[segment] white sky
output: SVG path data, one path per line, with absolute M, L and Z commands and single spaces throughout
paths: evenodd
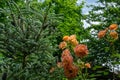
M 86 5 L 92 5 L 90 4 L 95 5 L 97 4 L 95 2 L 98 0 L 85 0 L 85 5 L 83 9 L 83 14 L 87 14 L 88 12 L 88 10 L 89 12 L 91 8 L 86 7 Z M 80 1 L 81 0 L 79 0 L 79 1 Z
M 88 14 L 88 12 L 92 9 L 90 8 L 89 8 L 85 5 L 96 5 L 97 3 L 96 4 L 97 0 L 78 0 L 78 3 L 82 3 L 80 2 L 85 1 L 85 4 L 82 10 L 83 15 L 84 14 Z M 90 26 L 85 20 L 83 20 L 84 26 L 84 28 L 86 28 Z M 99 24 L 99 22 L 91 22 L 94 24 Z

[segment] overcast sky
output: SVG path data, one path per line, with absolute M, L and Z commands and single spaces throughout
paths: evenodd
M 80 2 L 85 1 L 85 4 L 82 10 L 83 15 L 84 14 L 88 14 L 88 12 L 92 9 L 85 6 L 87 5 L 92 5 L 90 4 L 94 5 L 98 5 L 97 4 L 96 2 L 99 0 L 78 0 L 78 3 L 82 3 Z M 86 28 L 90 26 L 85 20 L 83 20 L 84 26 L 84 28 Z M 93 23 L 97 24 L 98 22 L 97 23 L 93 22 Z
M 87 14 L 90 9 L 91 8 L 86 7 L 86 5 L 92 5 L 90 4 L 96 5 L 96 3 L 94 3 L 98 0 L 85 0 L 85 5 L 83 9 L 83 14 Z M 82 0 L 78 0 L 80 1 Z

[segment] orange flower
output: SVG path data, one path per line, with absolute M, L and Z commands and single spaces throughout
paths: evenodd
M 88 50 L 86 45 L 82 44 L 77 45 L 74 49 L 75 55 L 79 57 L 83 57 L 87 55 L 88 54 Z
M 65 41 L 69 41 L 69 36 L 64 36 L 63 39 Z
M 111 37 L 115 39 L 118 39 L 118 33 L 115 31 L 111 31 L 110 34 Z
M 107 31 L 107 29 L 103 30 L 98 33 L 98 38 L 100 38 L 104 37 Z
M 70 51 L 67 49 L 65 49 L 62 54 L 62 63 L 63 67 L 69 66 L 69 65 L 73 64 L 73 58 L 70 54 Z
M 63 67 L 67 67 L 72 64 L 73 64 L 73 57 L 71 55 L 67 55 L 67 56 L 62 57 L 62 63 Z
M 118 25 L 116 24 L 111 24 L 109 27 L 110 30 L 116 30 L 118 27 Z
M 91 65 L 88 63 L 86 63 L 85 66 L 87 68 L 91 68 Z
M 62 49 L 66 48 L 67 44 L 64 40 L 63 42 L 60 43 L 59 48 Z
M 76 38 L 76 35 L 71 35 L 69 38 L 70 43 L 74 46 L 78 45 L 78 42 Z
M 66 70 L 64 69 L 69 69 L 73 64 L 74 63 L 65 63 L 67 64 L 62 64 L 63 69 Z
M 69 49 L 65 49 L 62 53 L 62 57 L 69 55 L 70 55 L 70 53 Z
M 71 44 L 75 46 L 78 45 L 78 41 L 76 39 L 72 39 L 71 41 L 70 39 Z
M 78 73 L 78 67 L 77 67 L 74 65 L 73 65 L 68 68 L 64 69 L 64 73 L 67 78 L 70 79 L 76 77 Z
M 52 67 L 49 72 L 51 73 L 54 72 L 55 68 L 53 67 Z
M 70 35 L 69 40 L 71 40 L 76 39 L 76 35 Z

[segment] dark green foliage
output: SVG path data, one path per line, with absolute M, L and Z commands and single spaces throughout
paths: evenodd
M 98 66 L 95 66 L 92 68 L 88 70 L 89 74 L 90 79 L 91 78 L 94 78 L 94 80 L 113 80 L 111 79 L 119 80 L 120 78 L 117 76 L 118 75 L 112 72 L 111 73 L 108 67 L 100 66 L 96 65 Z
M 84 30 L 82 21 L 83 17 L 82 12 L 82 8 L 84 3 L 82 2 L 81 4 L 77 4 L 77 0 L 54 0 L 52 1 L 56 4 L 55 5 L 54 9 L 56 14 L 62 14 L 60 15 L 64 18 L 60 21 L 62 22 L 58 25 L 58 29 L 61 31 L 62 37 L 66 35 L 69 35 L 67 36 L 74 34 L 76 34 L 78 39 L 79 40 L 83 40 L 83 38 L 86 38 L 88 33 L 88 32 Z
M 12 0 L 5 2 L 6 6 L 5 5 L 3 9 L 1 6 L 1 13 L 5 14 L 5 21 L 1 22 L 0 23 L 0 53 L 4 56 L 2 61 L 0 64 L 0 76 L 3 76 L 4 78 L 4 74 L 7 74 L 6 78 L 8 79 L 6 80 L 40 80 L 40 79 L 44 80 L 49 79 L 51 78 L 49 72 L 50 68 L 56 65 L 56 60 L 54 56 L 53 58 L 53 53 L 55 52 L 57 47 L 56 42 L 57 42 L 56 39 L 55 39 L 59 32 L 57 32 L 57 30 L 54 26 L 58 25 L 57 24 L 57 22 L 56 15 L 50 11 L 53 9 L 51 8 L 52 6 L 50 2 L 46 3 L 48 4 L 42 3 L 46 6 L 45 7 L 41 7 L 43 6 L 41 3 L 37 3 L 41 6 L 38 10 L 33 4 L 32 6 L 32 2 L 20 2 L 23 3 L 21 7 L 21 4 L 16 3 Z

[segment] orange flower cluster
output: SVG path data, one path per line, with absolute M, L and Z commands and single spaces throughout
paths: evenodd
M 109 28 L 110 32 L 109 35 L 114 39 L 118 39 L 118 33 L 114 30 L 117 30 L 118 26 L 117 24 L 111 24 L 108 29 L 107 27 L 105 30 L 103 30 L 98 33 L 98 38 L 103 38 L 106 34 Z
M 70 66 L 68 68 L 64 68 L 64 73 L 65 75 L 68 79 L 76 77 L 78 73 L 78 68 L 74 65 Z
M 87 55 L 88 54 L 88 50 L 86 45 L 82 44 L 77 45 L 74 49 L 75 55 L 79 57 L 83 57 Z
M 60 68 L 62 66 L 64 68 L 64 72 L 65 76 L 69 79 L 69 78 L 73 78 L 77 76 L 78 72 L 78 68 L 73 62 L 73 58 L 69 50 L 70 49 L 66 49 L 70 47 L 68 46 L 67 45 L 71 44 L 74 48 L 74 52 L 77 57 L 81 57 L 82 58 L 88 54 L 88 50 L 86 45 L 82 44 L 79 44 L 76 38 L 76 35 L 71 35 L 69 36 L 64 36 L 63 38 L 63 42 L 60 43 L 59 48 L 63 50 L 61 58 L 62 62 L 60 63 L 61 62 L 57 63 L 57 67 Z M 90 68 L 90 65 L 86 64 L 86 68 Z M 85 65 L 84 66 L 85 68 Z
M 69 42 L 74 46 L 78 45 L 78 42 L 76 38 L 76 35 L 72 35 L 68 36 L 64 36 L 63 39 L 63 40 Z
M 69 50 L 67 49 L 65 49 L 62 54 L 62 64 L 64 69 L 64 73 L 67 78 L 72 78 L 76 77 L 78 73 L 78 69 L 73 63 L 73 57 L 71 55 Z
M 73 64 L 73 57 L 71 55 L 69 50 L 67 49 L 65 49 L 62 54 L 62 61 L 63 67 L 69 66 L 69 65 Z

